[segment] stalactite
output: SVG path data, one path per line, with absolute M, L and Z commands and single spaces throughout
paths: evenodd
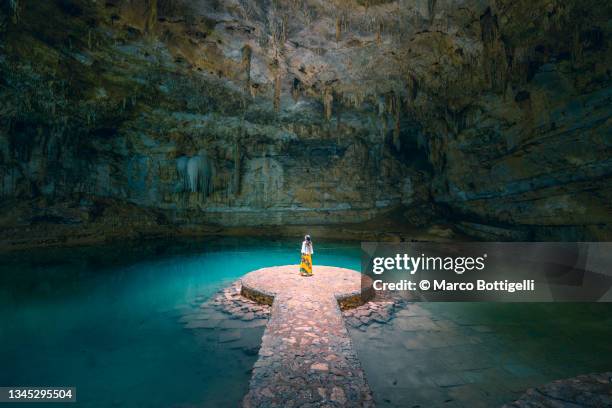
M 278 60 L 275 60 L 274 65 L 275 76 L 274 81 L 274 108 L 276 112 L 280 112 L 281 98 L 281 69 Z
M 252 49 L 247 43 L 242 49 L 242 61 L 241 63 L 243 71 L 245 74 L 245 89 L 250 92 L 250 79 L 251 81 L 250 73 L 251 69 Z
M 341 39 L 342 29 L 342 24 L 340 16 L 336 16 L 335 27 L 335 36 L 337 44 Z
M 340 141 L 340 133 L 339 131 L 341 126 L 341 122 L 342 104 L 338 104 L 339 106 L 337 107 L 336 114 L 336 127 L 338 139 L 337 142 L 339 145 Z M 344 100 L 344 96 L 341 92 L 338 98 L 339 102 Z
M 435 17 L 436 0 L 428 0 L 428 12 L 429 22 L 430 26 L 433 22 Z
M 382 164 L 382 160 L 384 156 L 384 150 L 386 142 L 387 128 L 387 119 L 385 116 L 382 120 L 381 133 L 381 138 L 382 140 L 380 144 L 379 156 L 378 160 L 379 164 L 379 169 Z
M 9 4 L 12 12 L 12 19 L 15 24 L 18 23 L 20 16 L 20 0 L 9 0 Z
M 395 123 L 393 135 L 393 143 L 398 152 L 401 148 L 400 132 L 401 112 L 401 99 L 397 94 L 393 94 L 391 98 L 391 110 L 394 117 L 394 121 Z
M 356 107 L 361 107 L 365 99 L 365 92 L 360 90 L 358 90 L 355 99 Z
M 157 0 L 149 0 L 149 6 L 145 23 L 145 31 L 146 33 L 150 33 L 154 30 L 157 20 L 158 9 L 157 6 Z
M 571 54 L 571 60 L 573 65 L 575 65 L 582 59 L 583 49 L 582 43 L 580 40 L 580 33 L 578 28 L 575 28 L 572 35 Z
M 297 102 L 300 96 L 302 88 L 301 82 L 298 78 L 294 78 L 293 81 L 291 92 L 294 102 Z
M 530 51 L 529 53 L 529 48 L 523 47 L 517 47 L 512 54 L 512 62 L 511 69 L 512 75 L 518 82 L 522 84 L 526 83 L 528 78 L 529 64 L 532 57 Z
M 384 115 L 386 110 L 385 101 L 384 97 L 378 97 L 378 115 L 380 116 Z
M 409 98 L 413 101 L 417 98 L 419 90 L 418 82 L 414 75 L 409 75 L 409 77 L 407 83 L 407 89 Z
M 187 173 L 187 165 L 189 158 L 185 156 L 182 156 L 176 159 L 176 165 L 178 177 L 182 182 L 181 191 L 189 191 L 189 185 Z
M 314 21 L 315 17 L 315 11 L 309 7 L 307 2 L 304 2 L 303 5 L 302 12 L 303 18 L 307 27 Z
M 265 206 L 268 201 L 268 189 L 270 182 L 270 164 L 269 160 L 267 156 L 267 152 L 264 152 L 263 156 L 262 171 L 262 186 L 263 198 L 261 206 Z
M 187 181 L 188 187 L 191 192 L 198 192 L 200 189 L 200 174 L 201 160 L 196 156 L 190 158 L 187 164 Z
M 358 107 L 357 100 L 357 95 L 353 92 L 349 93 L 346 93 L 342 94 L 342 104 L 352 107 L 356 108 Z
M 233 192 L 234 196 L 238 196 L 240 194 L 241 184 L 241 148 L 240 143 L 236 140 L 234 147 L 234 162 L 233 185 Z
M 485 46 L 489 47 L 493 47 L 498 38 L 499 34 L 497 24 L 497 20 L 491 11 L 489 7 L 480 19 L 481 25 L 481 38 Z
M 327 87 L 328 88 L 325 88 L 323 96 L 324 112 L 326 120 L 330 120 L 332 115 L 333 95 L 331 88 Z
M 269 11 L 268 15 L 267 26 L 275 53 L 278 58 L 278 51 L 283 49 L 288 37 L 288 16 L 285 14 L 283 14 L 278 10 L 279 6 L 275 6 Z
M 282 35 L 281 42 L 283 44 L 287 41 L 288 37 L 288 18 L 286 14 L 284 14 L 282 18 L 282 27 L 281 31 Z
M 212 166 L 205 152 L 201 152 L 200 154 L 189 159 L 187 166 L 187 173 L 189 181 L 189 187 L 192 192 L 200 192 L 207 196 L 213 191 L 212 176 Z
M 205 197 L 210 195 L 213 191 L 213 185 L 212 181 L 215 174 L 213 163 L 209 159 L 206 151 L 202 150 L 198 154 L 191 157 L 181 156 L 176 161 L 177 173 L 182 182 L 183 191 L 188 191 L 192 193 L 202 193 Z
M 504 44 L 501 38 L 497 21 L 497 17 L 492 14 L 489 7 L 486 12 L 480 17 L 481 33 L 481 37 L 484 47 L 483 55 L 484 59 L 484 70 L 485 78 L 492 90 L 500 91 L 505 90 L 506 86 L 507 72 L 507 65 L 506 54 Z

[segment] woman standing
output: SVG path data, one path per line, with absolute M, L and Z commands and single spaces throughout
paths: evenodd
M 301 276 L 312 276 L 312 254 L 314 253 L 313 246 L 310 235 L 306 235 L 304 240 L 302 244 L 301 253 L 301 257 L 300 272 Z

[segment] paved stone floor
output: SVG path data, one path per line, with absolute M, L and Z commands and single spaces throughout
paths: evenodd
M 373 406 L 372 396 L 359 361 L 353 350 L 351 341 L 343 320 L 337 298 L 352 293 L 360 293 L 362 274 L 348 269 L 315 265 L 313 277 L 303 277 L 298 274 L 299 268 L 296 264 L 278 267 L 265 268 L 246 275 L 242 280 L 243 287 L 274 296 L 270 319 L 264 334 L 258 360 L 255 364 L 248 393 L 243 400 L 244 407 L 324 407 L 344 406 L 348 407 Z
M 330 330 L 339 340 L 336 346 L 331 346 L 323 339 L 326 328 L 321 329 L 321 321 L 338 322 L 337 303 L 332 301 L 320 309 L 313 305 L 322 294 L 340 292 L 345 284 L 327 285 L 322 270 L 318 277 L 302 279 L 294 273 L 295 267 L 288 267 L 286 274 L 263 273 L 257 281 L 262 290 L 283 294 L 282 314 L 290 316 L 270 322 L 274 325 L 266 334 L 280 333 L 286 341 L 263 338 L 267 348 L 259 355 L 261 337 L 273 308 L 243 297 L 241 281 L 234 282 L 181 320 L 189 330 L 202 330 L 206 346 L 214 343 L 243 351 L 244 357 L 253 356 L 259 358 L 244 405 L 257 406 L 371 406 L 370 389 L 377 407 L 431 407 L 498 407 L 505 404 L 509 407 L 542 407 L 612 406 L 612 380 L 609 373 L 584 376 L 548 383 L 555 379 L 572 377 L 581 373 L 606 371 L 612 364 L 610 349 L 610 308 L 603 304 L 569 305 L 422 304 L 410 302 L 394 293 L 377 293 L 375 298 L 360 306 L 342 311 L 343 320 L 351 336 L 350 342 L 338 324 Z M 317 296 L 295 295 L 296 303 L 289 302 L 290 294 L 284 294 L 288 284 L 307 285 Z M 359 290 L 354 272 L 345 274 L 347 291 Z M 344 356 L 350 378 L 340 378 L 344 374 L 332 356 Z M 350 389 L 352 383 L 364 392 L 364 398 Z M 298 324 L 290 328 L 293 315 L 298 316 Z M 278 356 L 267 355 L 277 348 L 283 351 Z M 368 382 L 362 377 L 364 368 Z M 282 383 L 274 384 L 280 378 Z

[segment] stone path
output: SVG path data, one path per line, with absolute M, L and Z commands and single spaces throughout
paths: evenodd
M 468 306 L 461 312 L 455 304 L 450 315 L 447 307 L 412 303 L 392 292 L 377 292 L 375 297 L 362 305 L 341 311 L 343 320 L 351 335 L 350 354 L 359 353 L 360 361 L 356 370 L 360 373 L 362 367 L 368 372 L 369 385 L 359 375 L 342 379 L 330 387 L 312 387 L 310 391 L 303 386 L 313 376 L 310 372 L 313 363 L 302 365 L 301 358 L 310 358 L 294 350 L 295 360 L 304 367 L 294 373 L 294 367 L 279 358 L 275 372 L 264 364 L 255 371 L 261 376 L 258 382 L 253 375 L 249 394 L 243 403 L 247 406 L 372 406 L 371 398 L 350 402 L 344 389 L 357 377 L 368 395 L 370 390 L 378 394 L 377 404 L 387 407 L 421 407 L 470 408 L 503 406 L 509 408 L 519 407 L 532 408 L 586 406 L 599 407 L 612 406 L 612 373 L 594 374 L 554 382 L 524 391 L 535 384 L 543 384 L 565 375 L 566 369 L 555 370 L 556 365 L 576 364 L 580 356 L 569 354 L 567 345 L 549 342 L 548 337 L 536 344 L 517 340 L 521 347 L 514 350 L 498 336 L 509 322 L 500 322 L 489 314 L 475 313 L 473 307 Z M 203 345 L 208 347 L 211 339 L 233 350 L 242 349 L 245 358 L 259 358 L 260 362 L 266 360 L 260 354 L 261 337 L 271 315 L 274 296 L 280 301 L 279 291 L 284 292 L 288 284 L 307 285 L 318 293 L 329 290 L 323 270 L 318 279 L 303 279 L 293 273 L 295 267 L 289 267 L 288 275 L 272 271 L 253 280 L 248 277 L 243 291 L 242 282 L 237 280 L 201 305 L 202 297 L 195 300 L 197 308 L 181 318 L 187 329 L 202 330 Z M 358 288 L 353 272 L 348 274 L 348 295 Z M 279 391 L 274 383 L 274 375 L 295 380 L 281 384 Z M 537 361 L 530 352 L 528 362 L 523 355 L 530 347 L 537 351 Z M 555 347 L 563 352 L 542 352 L 543 343 L 548 350 Z M 332 294 L 343 292 L 341 285 L 331 289 Z M 287 344 L 300 343 L 294 334 Z M 301 391 L 316 398 L 300 398 Z M 352 300 L 345 296 L 340 301 L 346 305 Z M 282 392 L 290 392 L 291 397 L 282 397 Z M 353 306 L 364 299 L 352 299 Z M 320 330 L 316 325 L 313 334 L 318 335 Z M 334 277 L 343 277 L 343 273 L 334 273 Z M 252 367 L 255 361 L 251 359 L 247 367 Z M 284 359 L 292 354 L 283 351 Z M 258 302 L 243 296 L 243 292 Z M 520 315 L 514 322 L 522 322 Z
M 255 364 L 248 393 L 243 400 L 243 407 L 339 407 L 369 407 L 374 405 L 371 393 L 359 361 L 354 351 L 341 314 L 340 306 L 345 307 L 356 306 L 368 300 L 361 297 L 362 275 L 358 272 L 341 268 L 315 265 L 313 277 L 302 277 L 298 275 L 299 265 L 288 265 L 257 270 L 246 275 L 242 280 L 242 295 L 262 303 L 272 303 L 271 317 L 264 334 L 258 360 Z

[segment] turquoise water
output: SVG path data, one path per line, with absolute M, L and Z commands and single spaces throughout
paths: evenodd
M 552 381 L 594 372 L 612 371 L 612 303 L 467 303 L 425 303 L 411 304 L 386 325 L 373 325 L 364 330 L 350 330 L 353 343 L 369 381 L 378 407 L 440 407 L 449 408 L 500 407 L 521 397 L 528 388 L 536 387 Z
M 198 318 L 202 304 L 219 290 L 251 270 L 267 266 L 298 263 L 300 241 L 278 241 L 238 238 L 133 242 L 101 247 L 46 250 L 0 255 L 0 386 L 77 386 L 77 404 L 62 404 L 68 407 L 238 407 L 247 387 L 264 329 L 233 320 L 215 329 L 187 329 L 184 322 Z M 408 305 L 389 325 L 374 324 L 365 331 L 351 330 L 353 342 L 379 406 L 401 407 L 414 405 L 454 407 L 499 406 L 520 396 L 526 388 L 587 372 L 612 370 L 612 304 L 518 304 L 432 303 Z M 314 263 L 360 269 L 360 243 L 316 242 Z M 227 342 L 220 340 L 238 332 L 239 340 Z M 21 408 L 28 404 L 12 404 Z
M 76 386 L 78 403 L 66 406 L 99 407 L 148 407 L 237 406 L 247 389 L 250 373 L 264 328 L 243 328 L 241 344 L 216 342 L 221 329 L 185 329 L 180 319 L 191 314 L 220 289 L 250 271 L 261 267 L 299 262 L 300 242 L 226 238 L 210 240 L 181 240 L 120 244 L 104 247 L 45 250 L 4 255 L 0 259 L 0 386 Z M 359 243 L 317 242 L 315 263 L 359 269 Z

